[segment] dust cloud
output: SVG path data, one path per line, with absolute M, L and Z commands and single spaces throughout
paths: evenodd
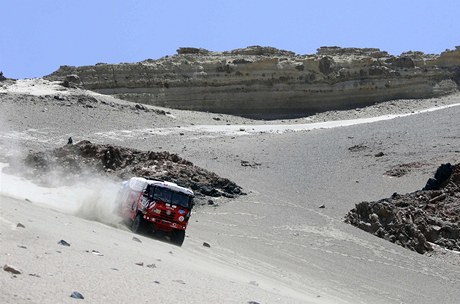
M 31 169 L 24 166 L 20 167 L 20 165 L 27 154 L 26 149 L 21 146 L 20 139 L 14 136 L 14 131 L 8 125 L 7 119 L 0 112 L 0 196 L 6 196 L 22 200 L 61 212 L 75 215 L 89 220 L 96 221 L 113 226 L 119 226 L 122 219 L 118 216 L 115 204 L 115 199 L 120 185 L 114 181 L 104 177 L 86 174 L 79 178 L 74 176 L 70 177 L 65 175 L 65 172 L 50 172 L 42 178 L 40 184 L 22 177 L 21 171 L 24 172 Z M 16 168 L 20 168 L 19 174 L 6 173 L 5 169 L 14 163 Z

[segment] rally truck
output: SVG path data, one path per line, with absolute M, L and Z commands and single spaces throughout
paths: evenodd
M 117 197 L 117 201 L 120 213 L 123 218 L 130 222 L 132 231 L 139 234 L 143 233 L 158 236 L 165 236 L 174 244 L 180 246 L 184 243 L 185 233 L 194 203 L 193 200 L 194 194 L 192 190 L 180 186 L 172 182 L 152 180 L 139 177 L 133 177 L 123 183 Z

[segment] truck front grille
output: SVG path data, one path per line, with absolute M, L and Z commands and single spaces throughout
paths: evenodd
M 160 216 L 164 219 L 168 220 L 169 221 L 174 221 L 175 216 L 175 212 L 172 212 L 171 210 L 171 214 L 167 215 L 166 210 L 162 210 L 160 214 Z

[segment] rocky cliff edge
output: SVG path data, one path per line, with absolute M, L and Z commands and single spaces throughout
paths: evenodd
M 400 99 L 430 98 L 448 94 L 458 90 L 460 83 L 460 46 L 453 50 L 447 50 L 439 55 L 431 55 L 413 51 L 403 53 L 399 56 L 394 56 L 375 48 L 320 47 L 314 55 L 298 55 L 292 52 L 269 47 L 252 46 L 223 52 L 214 52 L 200 48 L 179 48 L 176 55 L 134 63 L 107 64 L 99 63 L 93 66 L 62 66 L 45 79 L 62 81 L 67 85 L 79 85 L 87 89 L 135 102 L 180 109 L 205 111 L 266 119 L 299 117 L 329 110 L 347 109 L 364 106 L 387 100 Z

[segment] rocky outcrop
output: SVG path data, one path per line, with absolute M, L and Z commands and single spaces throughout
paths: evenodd
M 88 141 L 81 141 L 74 145 L 70 144 L 51 150 L 40 152 L 30 152 L 22 163 L 13 162 L 7 170 L 11 173 L 18 174 L 45 184 L 58 178 L 61 183 L 71 184 L 77 179 L 83 179 L 88 176 L 100 175 L 124 179 L 128 179 L 134 176 L 138 176 L 158 180 L 170 181 L 189 188 L 193 189 L 197 196 L 225 197 L 230 198 L 243 194 L 242 188 L 233 182 L 214 173 L 201 168 L 175 154 L 165 152 L 142 151 L 118 146 L 94 144 Z M 24 166 L 28 170 L 23 170 Z
M 423 190 L 403 195 L 394 193 L 392 197 L 375 202 L 361 202 L 345 216 L 345 221 L 368 232 L 409 249 L 422 253 L 432 250 L 432 243 L 436 244 L 447 249 L 460 251 L 460 164 L 452 166 L 448 163 L 440 166 L 436 172 L 434 177 L 429 179 Z
M 252 46 L 225 52 L 214 52 L 199 48 L 179 48 L 175 56 L 168 56 L 155 60 L 149 59 L 136 63 L 107 64 L 103 63 L 83 67 L 63 66 L 46 78 L 52 80 L 65 81 L 68 75 L 77 76 L 84 88 L 140 103 L 182 109 L 217 112 L 265 119 L 303 116 L 322 111 L 354 108 L 392 99 L 405 98 L 425 98 L 443 95 L 457 90 L 460 79 L 460 49 L 444 52 L 440 55 L 428 55 L 413 51 L 394 56 L 375 48 L 356 48 L 322 47 L 314 55 L 297 55 L 292 52 L 269 47 Z

